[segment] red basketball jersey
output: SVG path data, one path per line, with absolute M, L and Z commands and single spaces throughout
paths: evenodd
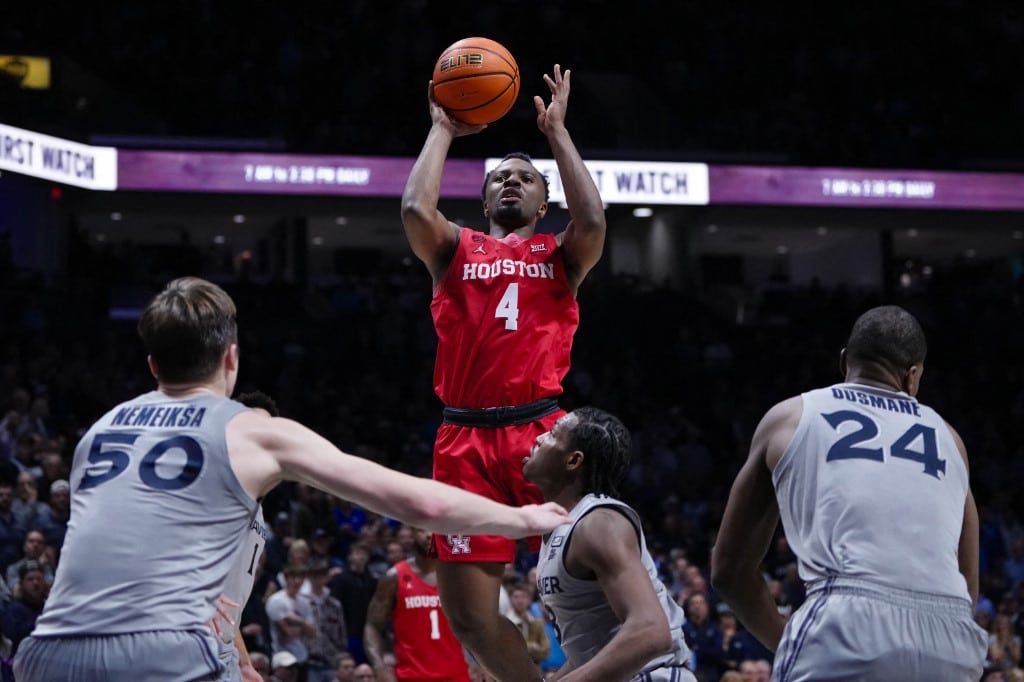
M 459 682 L 469 682 L 468 669 L 462 647 L 451 630 L 441 608 L 437 586 L 426 583 L 412 569 L 406 560 L 396 563 L 397 581 L 396 601 L 392 619 L 396 665 L 396 678 L 401 681 L 449 680 Z
M 435 392 L 447 407 L 482 408 L 523 404 L 562 394 L 562 381 L 569 368 L 572 339 L 579 322 L 579 306 L 568 282 L 562 254 L 553 235 L 535 235 L 525 241 L 512 233 L 501 240 L 464 227 L 448 270 L 434 293 L 431 309 L 439 341 L 434 374 Z

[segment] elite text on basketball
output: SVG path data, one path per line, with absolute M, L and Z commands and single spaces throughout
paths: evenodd
M 478 66 L 483 64 L 483 53 L 465 53 L 444 58 L 439 65 L 442 72 L 461 66 Z

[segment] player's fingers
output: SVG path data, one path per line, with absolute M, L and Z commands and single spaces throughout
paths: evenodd
M 233 625 L 235 624 L 234 620 L 230 614 L 222 607 L 218 605 L 216 609 L 216 613 L 222 618 L 229 623 Z M 218 623 L 219 628 L 219 619 L 215 618 L 214 617 L 213 621 Z
M 227 597 L 222 595 L 220 598 L 220 602 L 225 605 L 231 607 L 238 607 L 239 603 L 236 602 Z
M 209 626 L 211 630 L 216 637 L 222 637 L 223 633 L 217 618 L 214 618 L 210 620 Z

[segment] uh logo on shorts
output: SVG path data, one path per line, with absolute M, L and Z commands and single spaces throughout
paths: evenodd
M 470 554 L 472 550 L 470 544 L 470 536 L 458 534 L 447 534 L 447 542 L 451 548 L 451 552 L 453 555 L 464 554 Z

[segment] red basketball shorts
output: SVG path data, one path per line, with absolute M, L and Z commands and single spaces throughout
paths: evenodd
M 440 426 L 434 448 L 433 476 L 437 480 L 512 506 L 543 503 L 540 489 L 523 479 L 523 461 L 538 436 L 553 428 L 554 422 L 566 412 L 560 409 L 535 421 L 519 425 L 496 427 L 471 427 L 445 423 Z M 439 560 L 454 562 L 509 562 L 514 560 L 516 541 L 503 536 L 435 534 L 433 545 Z M 540 536 L 528 538 L 530 551 L 540 551 Z

